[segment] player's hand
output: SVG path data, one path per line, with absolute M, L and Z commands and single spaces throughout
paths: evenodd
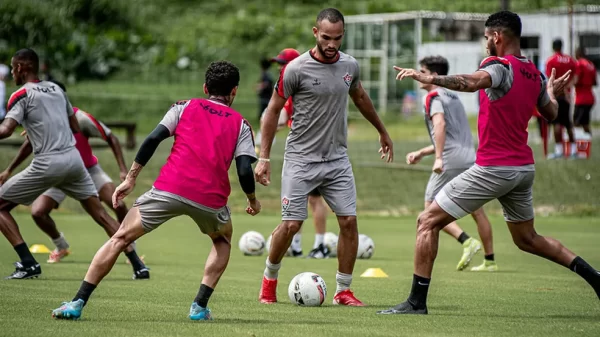
M 262 160 L 259 159 L 259 161 L 255 168 L 255 181 L 267 187 L 270 183 L 270 172 L 271 174 L 270 162 Z
M 124 198 L 132 192 L 135 186 L 135 180 L 126 179 L 117 187 L 112 197 L 113 208 L 117 208 L 119 205 L 119 201 L 123 200 Z
M 120 178 L 121 182 L 125 181 L 127 177 L 128 173 L 127 171 L 122 172 L 124 171 L 120 172 Z
M 423 74 L 416 70 L 407 68 L 401 68 L 397 66 L 392 67 L 399 72 L 396 77 L 396 80 L 402 80 L 406 78 L 411 78 L 417 81 L 422 82 L 423 82 L 424 78 L 423 79 Z
M 438 174 L 442 173 L 443 169 L 443 160 L 440 158 L 437 159 L 436 158 L 432 169 L 433 172 Z
M 253 199 L 255 200 L 248 200 L 248 207 L 246 208 L 246 212 L 251 215 L 254 216 L 261 212 L 261 205 L 257 198 Z
M 1 172 L 0 175 L 0 186 L 4 184 L 8 179 L 10 176 L 10 172 L 6 171 Z
M 417 164 L 422 158 L 420 151 L 413 151 L 415 152 L 411 152 L 406 155 L 406 163 L 410 165 Z
M 381 146 L 381 147 L 378 152 L 381 154 L 381 159 L 385 159 L 388 163 L 393 161 L 393 143 L 388 133 L 387 132 L 379 135 L 379 139 Z M 386 155 L 387 155 L 387 159 L 386 160 Z
M 547 92 L 554 97 L 559 96 L 565 92 L 565 89 L 569 81 L 571 70 L 570 70 L 558 79 L 555 78 L 556 74 L 556 69 L 553 67 L 550 78 L 548 79 L 547 88 Z

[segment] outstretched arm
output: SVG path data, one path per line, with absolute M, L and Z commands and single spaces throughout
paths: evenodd
M 474 92 L 478 90 L 492 87 L 492 79 L 490 73 L 483 71 L 477 71 L 472 74 L 448 75 L 449 76 L 433 75 L 426 75 L 413 69 L 402 68 L 394 66 L 395 70 L 399 71 L 396 77 L 397 80 L 401 80 L 405 78 L 412 78 L 417 81 L 426 84 L 432 84 L 452 90 L 464 92 Z

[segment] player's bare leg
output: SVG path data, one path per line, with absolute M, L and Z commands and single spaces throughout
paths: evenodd
M 232 225 L 231 221 L 223 226 L 219 232 L 209 234 L 213 242 L 211 251 L 206 261 L 203 279 L 196 297 L 190 309 L 190 313 L 189 317 L 193 320 L 212 320 L 211 311 L 207 307 L 210 297 L 227 267 L 230 256 L 232 231 Z
M 293 237 L 300 229 L 304 221 L 296 220 L 284 220 L 281 224 L 276 227 L 272 234 L 271 245 L 269 252 L 269 255 L 266 261 L 266 266 L 259 296 L 259 301 L 265 304 L 269 304 L 277 302 L 276 295 L 278 272 L 281 266 L 281 262 L 291 244 Z
M 497 271 L 498 269 L 497 265 L 494 258 L 493 241 L 493 236 L 492 231 L 491 224 L 486 214 L 482 207 L 471 214 L 476 223 L 480 238 L 483 244 L 484 252 L 485 252 L 484 261 L 481 265 L 473 267 L 470 271 Z
M 39 276 L 41 273 L 41 268 L 31 253 L 21 234 L 18 226 L 10 211 L 18 205 L 11 202 L 0 199 L 0 230 L 13 247 L 22 261 L 15 263 L 16 270 L 6 279 L 16 279 L 33 278 Z
M 56 247 L 50 254 L 47 263 L 55 263 L 60 262 L 60 260 L 70 254 L 69 245 L 63 234 L 59 232 L 54 221 L 50 216 L 51 211 L 57 207 L 58 207 L 58 203 L 53 199 L 45 195 L 42 195 L 36 199 L 32 205 L 32 209 L 31 213 L 34 221 L 39 228 L 51 238 Z
M 97 197 L 91 197 L 81 201 L 81 204 L 88 214 L 100 225 L 104 228 L 109 237 L 113 237 L 118 231 L 120 227 L 119 223 L 114 220 L 106 211 Z M 134 279 L 145 279 L 149 278 L 148 270 L 137 254 L 130 242 L 124 249 L 125 254 L 131 263 L 134 271 Z
M 352 306 L 366 306 L 355 297 L 350 289 L 353 271 L 356 259 L 358 247 L 358 236 L 359 236 L 356 216 L 337 216 L 340 229 L 337 249 L 338 261 L 338 270 L 336 274 L 336 291 L 333 300 L 333 304 Z
M 539 235 L 535 230 L 534 225 L 534 219 L 523 222 L 507 222 L 511 234 L 514 242 L 521 250 L 544 258 L 568 268 L 575 272 L 588 282 L 592 287 L 600 300 L 600 272 L 591 267 L 588 263 L 571 251 L 557 240 L 553 238 Z
M 326 230 L 327 212 L 327 206 L 324 200 L 321 196 L 309 195 L 308 201 L 311 208 L 313 212 L 313 217 L 315 229 L 315 240 L 312 251 L 307 255 L 311 258 L 325 258 L 329 256 L 329 252 L 328 248 L 324 246 L 324 238 Z
M 470 263 L 475 254 L 481 249 L 481 242 L 476 239 L 472 238 L 460 227 L 455 220 L 444 227 L 442 230 L 457 240 L 463 247 L 463 253 L 456 267 L 458 271 L 464 270 Z M 425 201 L 425 210 L 431 205 L 431 201 Z

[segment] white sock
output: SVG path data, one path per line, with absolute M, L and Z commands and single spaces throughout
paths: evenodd
M 281 267 L 281 263 L 277 264 L 272 264 L 267 257 L 266 262 L 266 267 L 264 273 L 264 275 L 267 279 L 274 280 L 278 278 L 278 272 Z
M 335 294 L 336 294 L 342 291 L 349 289 L 352 281 L 352 275 L 350 274 L 345 274 L 338 271 L 337 270 L 336 277 L 336 290 Z
M 563 145 L 561 144 L 555 144 L 555 154 L 560 155 L 564 154 L 563 153 Z
M 315 240 L 314 244 L 313 249 L 317 248 L 320 245 L 324 243 L 324 234 L 315 234 Z
M 301 240 L 301 233 L 296 233 L 293 238 L 291 246 L 292 250 L 296 252 L 301 251 L 302 251 Z
M 577 152 L 577 145 L 574 141 L 572 144 L 571 142 L 571 155 L 575 155 Z
M 60 233 L 60 237 L 56 239 L 52 239 L 53 242 L 58 250 L 67 249 L 69 248 L 69 245 L 65 239 L 63 233 Z

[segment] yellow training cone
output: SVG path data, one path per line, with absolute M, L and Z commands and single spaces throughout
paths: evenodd
M 41 244 L 34 244 L 29 249 L 31 253 L 50 253 L 50 251 L 45 245 Z
M 387 278 L 388 276 L 382 269 L 378 268 L 368 268 L 364 273 L 359 276 L 361 277 L 380 278 Z

